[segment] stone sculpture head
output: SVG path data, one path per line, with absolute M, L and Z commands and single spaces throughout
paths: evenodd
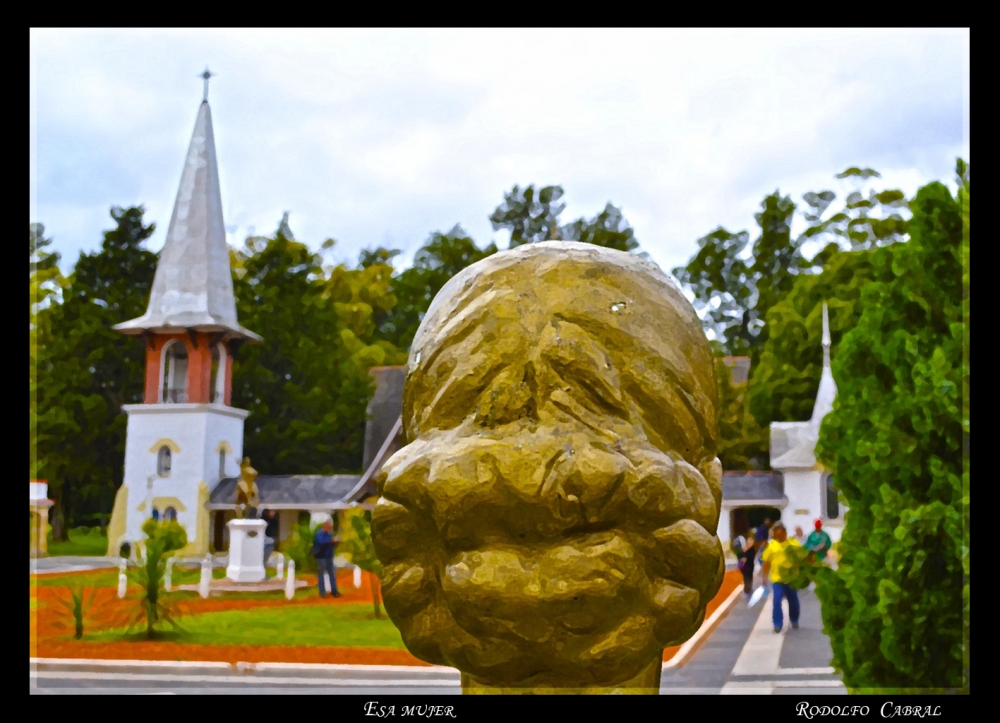
M 387 462 L 378 478 L 380 497 L 373 514 L 373 540 L 384 569 L 384 605 L 410 651 L 427 662 L 456 667 L 474 684 L 502 688 L 605 688 L 624 684 L 660 667 L 661 649 L 684 642 L 697 630 L 725 572 L 723 553 L 716 532 L 721 501 L 721 466 L 717 459 L 716 393 L 713 359 L 699 319 L 674 282 L 655 265 L 629 254 L 579 243 L 543 242 L 496 254 L 458 273 L 436 296 L 413 342 L 404 394 L 403 417 L 407 445 Z

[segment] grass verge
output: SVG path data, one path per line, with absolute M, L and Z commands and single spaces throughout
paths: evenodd
M 402 650 L 406 649 L 398 631 L 388 618 L 375 619 L 370 604 L 332 604 L 286 607 L 277 607 L 185 615 L 178 621 L 184 631 L 180 636 L 170 635 L 170 641 L 193 645 L 314 646 L 382 648 Z M 123 640 L 124 628 L 85 636 L 89 640 L 96 642 L 111 642 Z M 136 640 L 145 639 L 140 636 L 128 636 Z

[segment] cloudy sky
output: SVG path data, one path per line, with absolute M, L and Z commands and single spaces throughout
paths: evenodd
M 360 249 L 380 244 L 404 250 L 403 265 L 432 232 L 461 224 L 481 246 L 494 239 L 504 249 L 508 237 L 491 229 L 488 216 L 514 184 L 563 185 L 567 207 L 561 221 L 595 215 L 609 201 L 621 207 L 642 246 L 665 270 L 684 263 L 696 249 L 696 239 L 719 226 L 751 230 L 761 197 L 778 188 L 798 201 L 806 190 L 847 190 L 833 176 L 850 165 L 880 170 L 885 185 L 911 193 L 930 180 L 951 181 L 956 157 L 969 156 L 969 30 L 175 30 L 32 30 L 31 35 L 31 222 L 42 222 L 69 267 L 81 252 L 98 248 L 113 205 L 143 204 L 158 227 L 149 247 L 157 251 L 163 243 L 202 91 L 201 73 L 207 64 L 216 75 L 210 87 L 224 209 L 233 244 L 252 232 L 274 232 L 285 210 L 296 237 L 316 248 L 327 238 L 337 239 L 333 259 L 354 262 Z

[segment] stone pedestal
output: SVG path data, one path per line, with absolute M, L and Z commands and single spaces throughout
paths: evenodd
M 654 660 L 637 676 L 614 686 L 563 687 L 559 688 L 537 687 L 529 686 L 513 688 L 498 687 L 481 683 L 466 673 L 462 673 L 461 678 L 462 691 L 464 695 L 475 694 L 506 694 L 537 695 L 568 694 L 572 695 L 589 694 L 603 695 L 608 694 L 638 694 L 659 695 L 660 689 L 662 666 L 662 650 L 659 656 Z
M 264 549 L 266 521 L 258 519 L 236 519 L 227 523 L 229 530 L 229 562 L 225 576 L 231 581 L 253 583 L 262 581 L 267 577 L 264 565 Z

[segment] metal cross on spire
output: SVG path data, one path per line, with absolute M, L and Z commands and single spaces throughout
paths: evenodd
M 209 71 L 207 65 L 205 71 L 200 75 L 204 80 L 204 93 L 203 102 L 207 102 L 208 98 L 208 85 L 210 77 L 216 75 Z

